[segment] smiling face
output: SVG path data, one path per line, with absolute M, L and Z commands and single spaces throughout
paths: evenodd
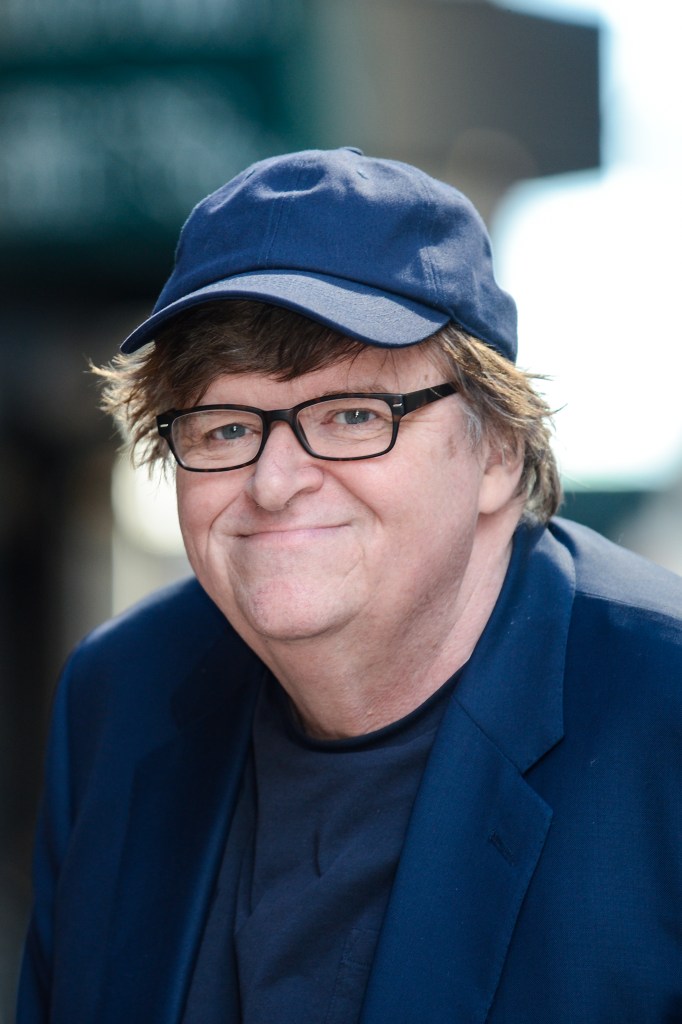
M 454 394 L 404 417 L 395 447 L 387 455 L 363 461 L 325 462 L 306 454 L 287 424 L 276 422 L 258 463 L 223 473 L 194 473 L 178 468 L 177 481 L 180 522 L 190 562 L 200 582 L 241 635 L 260 654 L 280 644 L 339 636 L 378 647 L 410 633 L 418 637 L 421 625 L 457 615 L 458 603 L 475 591 L 474 567 L 485 562 L 486 531 L 480 526 L 509 505 L 516 484 L 498 461 L 491 460 L 485 444 L 473 451 L 466 434 L 466 412 L 459 397 Z M 279 410 L 333 392 L 408 392 L 443 382 L 442 375 L 417 347 L 388 352 L 367 346 L 358 356 L 285 382 L 259 374 L 220 375 L 201 396 L 201 404 L 232 403 Z

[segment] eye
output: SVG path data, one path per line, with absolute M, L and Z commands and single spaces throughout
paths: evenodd
M 254 432 L 246 423 L 230 422 L 214 428 L 207 435 L 210 440 L 225 441 L 232 441 L 244 439 Z
M 363 408 L 348 408 L 334 414 L 334 422 L 345 426 L 362 425 L 367 424 L 377 417 L 377 413 L 371 409 Z

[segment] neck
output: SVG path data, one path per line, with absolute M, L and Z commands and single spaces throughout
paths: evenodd
M 402 617 L 391 620 L 376 614 L 336 633 L 283 642 L 245 635 L 245 639 L 272 671 L 293 702 L 308 734 L 321 738 L 341 738 L 366 734 L 400 719 L 420 705 L 468 660 L 489 618 L 503 584 L 510 557 L 514 521 L 495 525 L 493 536 L 487 535 L 485 544 L 475 544 L 465 574 L 458 587 L 435 604 L 412 610 L 407 627 Z

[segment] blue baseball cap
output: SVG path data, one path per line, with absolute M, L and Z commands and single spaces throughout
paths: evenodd
M 289 308 L 366 344 L 389 347 L 417 345 L 450 321 L 514 362 L 517 350 L 515 303 L 495 282 L 489 236 L 480 216 L 465 195 L 406 163 L 368 157 L 355 148 L 312 150 L 273 157 L 255 163 L 197 205 L 182 228 L 174 268 L 150 316 L 124 342 L 120 349 L 129 354 L 154 339 L 156 332 L 180 312 L 214 300 L 253 299 Z

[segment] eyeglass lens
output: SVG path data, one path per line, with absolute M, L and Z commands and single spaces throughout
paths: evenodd
M 312 452 L 319 456 L 338 459 L 365 457 L 380 454 L 390 446 L 393 435 L 393 419 L 389 403 L 383 400 L 363 397 L 360 401 L 356 398 L 336 398 L 315 403 L 300 410 L 297 416 L 298 429 Z M 256 457 L 262 442 L 264 422 L 258 414 L 235 409 L 189 411 L 173 421 L 173 444 L 182 463 L 189 468 L 203 469 L 232 468 L 248 462 Z

